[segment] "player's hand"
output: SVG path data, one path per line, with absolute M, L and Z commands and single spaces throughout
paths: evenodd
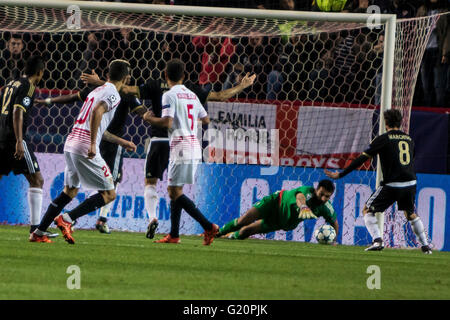
M 124 148 L 128 151 L 133 152 L 135 152 L 137 148 L 137 146 L 131 141 L 125 141 L 122 146 Z
M 16 142 L 16 150 L 14 154 L 14 158 L 17 160 L 21 160 L 23 158 L 24 154 L 24 147 L 22 142 Z
M 317 216 L 313 214 L 313 213 L 310 208 L 305 205 L 300 208 L 300 212 L 298 217 L 303 220 L 310 219 L 317 219 Z
M 83 72 L 80 78 L 85 84 L 99 85 L 101 81 L 99 77 L 96 73 L 95 70 L 92 70 L 92 74 L 84 73 Z
M 256 74 L 250 75 L 250 73 L 247 73 L 242 79 L 240 83 L 240 84 L 244 89 L 252 85 L 254 82 L 256 78 Z
M 154 115 L 153 111 L 149 110 L 150 111 L 145 112 L 143 116 L 143 120 L 148 121 L 149 121 L 149 118 L 155 117 L 155 113 Z
M 336 172 L 332 172 L 326 169 L 324 169 L 324 173 L 330 178 L 335 179 L 339 179 L 339 172 L 335 171 Z
M 88 151 L 88 159 L 93 159 L 96 155 L 96 146 L 95 144 L 91 144 L 91 145 Z

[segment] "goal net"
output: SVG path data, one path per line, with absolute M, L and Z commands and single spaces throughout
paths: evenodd
M 212 121 L 210 126 L 199 132 L 204 148 L 204 160 L 197 173 L 196 183 L 184 189 L 209 219 L 220 225 L 242 214 L 261 198 L 280 189 L 287 189 L 303 185 L 316 185 L 324 177 L 323 168 L 341 169 L 364 150 L 379 131 L 380 106 L 382 101 L 383 65 L 386 30 L 383 23 L 316 20 L 298 18 L 264 17 L 264 11 L 224 10 L 235 16 L 221 17 L 208 14 L 207 8 L 192 8 L 182 13 L 176 6 L 137 6 L 140 10 L 131 13 L 133 5 L 75 2 L 64 6 L 51 1 L 43 2 L 37 7 L 22 4 L 18 1 L 0 1 L 0 31 L 3 41 L 1 50 L 0 85 L 20 73 L 24 59 L 33 54 L 42 54 L 46 60 L 46 69 L 37 97 L 42 98 L 77 92 L 86 86 L 80 79 L 81 73 L 95 71 L 102 79 L 106 79 L 108 63 L 114 59 L 127 59 L 132 67 L 132 84 L 140 85 L 151 79 L 160 79 L 167 60 L 178 58 L 185 62 L 187 80 L 215 93 L 238 85 L 246 73 L 256 74 L 255 83 L 227 101 L 208 101 L 207 109 Z M 68 105 L 35 105 L 28 130 L 28 135 L 39 160 L 45 183 L 43 208 L 62 190 L 64 165 L 62 154 L 64 142 L 79 111 L 82 102 Z M 148 126 L 138 118 L 130 116 L 127 122 L 124 138 L 132 140 L 138 146 L 137 153 L 125 153 L 123 180 L 118 189 L 118 196 L 110 213 L 109 224 L 112 229 L 144 232 L 149 221 L 144 206 L 144 160 L 149 139 Z M 422 56 L 431 32 L 441 15 L 396 21 L 392 100 L 392 108 L 400 109 L 409 120 L 414 89 Z M 343 244 L 362 245 L 371 242 L 362 218 L 363 205 L 376 187 L 376 162 L 366 164 L 343 179 L 336 181 L 336 191 L 331 200 L 336 211 L 340 227 L 338 241 Z M 385 213 L 385 236 L 388 246 L 415 246 L 414 237 L 403 216 L 392 208 Z M 314 229 L 325 222 L 321 218 L 317 221 L 307 221 L 292 231 L 271 233 L 261 238 L 316 242 L 312 236 Z M 168 232 L 170 228 L 170 210 L 165 181 L 158 182 L 160 233 Z M 183 215 L 181 234 L 195 234 L 203 232 L 187 215 Z M 79 228 L 93 228 L 98 211 L 79 222 Z M 76 200 L 66 209 L 71 209 L 90 194 L 82 189 Z M 406 120 L 403 129 L 408 132 L 409 124 Z M 26 203 L 20 208 L 27 214 Z M 150 101 L 145 101 L 146 106 L 151 108 Z

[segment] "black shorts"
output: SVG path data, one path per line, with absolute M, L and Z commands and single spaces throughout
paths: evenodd
M 100 153 L 103 158 L 110 169 L 113 179 L 113 183 L 117 183 L 121 182 L 122 178 L 122 174 L 123 156 L 125 150 L 120 146 L 114 143 L 112 143 L 102 140 L 100 144 Z
M 157 178 L 162 180 L 163 174 L 166 169 L 167 169 L 168 165 L 170 151 L 169 142 L 168 138 L 153 138 L 150 140 L 150 144 L 148 148 L 148 152 L 146 157 L 145 172 L 145 178 Z
M 14 159 L 15 149 L 15 142 L 6 142 L 4 143 L 0 142 L 0 175 L 8 175 L 12 170 L 15 175 L 22 174 L 33 174 L 40 171 L 40 168 L 37 159 L 34 154 L 33 150 L 29 147 L 29 143 L 23 141 L 24 151 L 24 157 L 20 160 Z
M 409 213 L 415 212 L 415 205 L 416 185 L 406 187 L 400 187 L 380 186 L 371 196 L 366 202 L 366 206 L 370 212 L 374 213 L 377 212 L 383 212 L 393 204 L 397 201 L 398 210 L 405 211 Z

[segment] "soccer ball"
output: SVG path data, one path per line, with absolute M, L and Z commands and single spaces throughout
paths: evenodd
M 325 224 L 319 228 L 315 230 L 314 235 L 317 241 L 322 244 L 330 244 L 335 240 L 336 234 L 335 230 L 331 225 Z

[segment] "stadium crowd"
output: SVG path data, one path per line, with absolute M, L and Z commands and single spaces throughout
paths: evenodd
M 85 86 L 79 79 L 82 72 L 94 70 L 104 77 L 109 60 L 124 58 L 133 66 L 133 78 L 137 82 L 142 82 L 146 79 L 160 77 L 165 62 L 172 58 L 179 58 L 186 62 L 190 81 L 217 92 L 235 86 L 248 71 L 257 75 L 255 85 L 240 94 L 241 98 L 264 100 L 303 100 L 373 104 L 380 104 L 383 43 L 385 37 L 382 33 L 359 29 L 319 35 L 319 39 L 307 34 L 288 37 L 267 37 L 253 36 L 236 39 L 220 37 L 183 36 L 124 28 L 113 30 L 92 32 L 49 34 L 45 33 L 11 34 L 3 31 L 0 43 L 1 57 L 5 63 L 0 66 L 0 87 L 10 78 L 17 77 L 26 58 L 35 53 L 43 54 L 47 61 L 47 73 L 44 77 L 46 88 L 71 89 Z M 136 0 L 128 2 L 181 5 L 194 5 L 267 9 L 360 12 L 367 12 L 369 6 L 378 5 L 381 13 L 395 13 L 398 18 L 410 18 L 448 11 L 448 2 L 444 0 L 405 1 L 401 0 L 296 0 L 265 1 L 261 0 L 239 1 L 165 0 L 142 1 Z M 426 47 L 414 96 L 413 105 L 440 107 L 449 107 L 450 95 L 450 23 L 448 14 L 436 24 Z

